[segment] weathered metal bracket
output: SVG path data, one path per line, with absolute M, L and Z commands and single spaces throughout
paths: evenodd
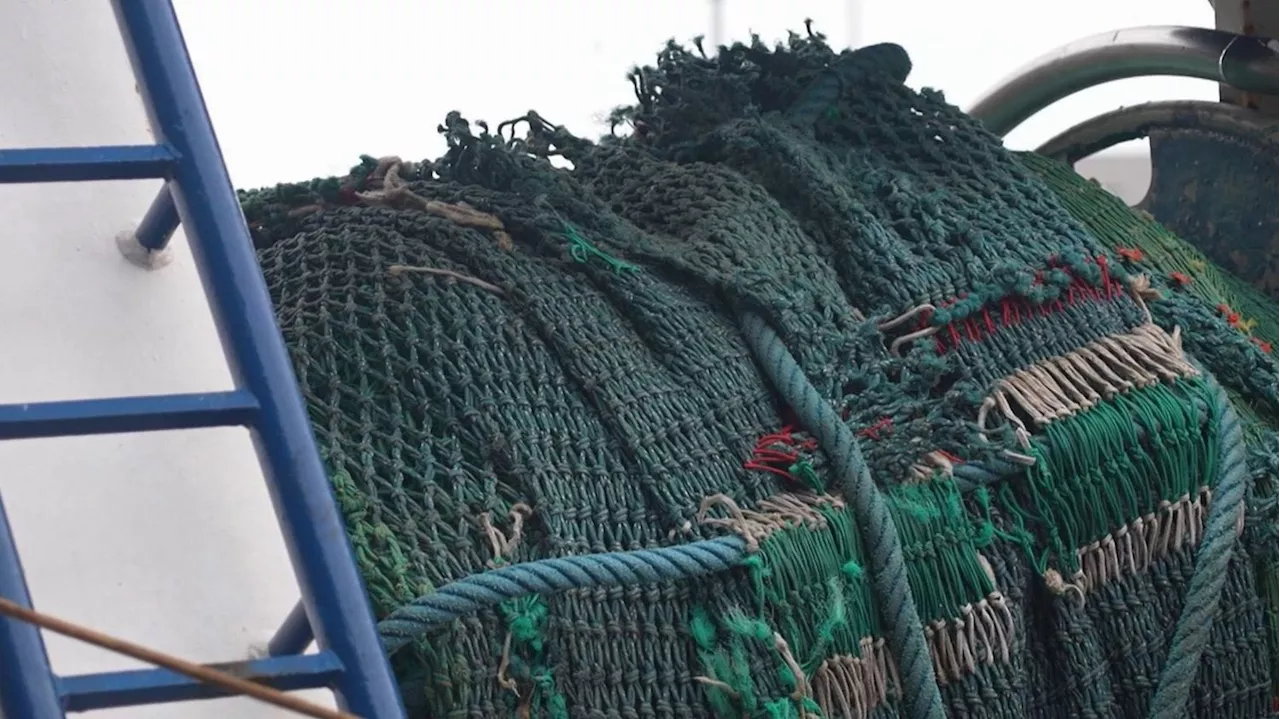
M 1138 204 L 1169 229 L 1193 244 L 1219 265 L 1272 296 L 1277 292 L 1277 238 L 1280 233 L 1277 202 L 1280 161 L 1276 120 L 1257 111 L 1222 102 L 1169 101 L 1122 108 L 1081 123 L 1045 143 L 1038 152 L 1071 163 L 1123 142 L 1144 137 L 1150 139 L 1152 178 L 1146 197 Z

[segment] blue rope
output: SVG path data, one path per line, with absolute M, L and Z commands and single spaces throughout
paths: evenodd
M 446 585 L 401 607 L 378 624 L 378 629 L 388 653 L 393 653 L 422 636 L 432 628 L 512 598 L 533 594 L 546 594 L 587 587 L 636 585 L 689 578 L 728 570 L 738 565 L 746 553 L 744 540 L 736 535 L 664 548 L 552 558 L 507 566 L 469 576 Z
M 742 319 L 743 331 L 750 347 L 772 383 L 803 424 L 818 440 L 842 485 L 842 495 L 851 503 L 869 550 L 879 610 L 888 632 L 890 647 L 899 659 L 905 716 L 915 719 L 945 719 L 941 696 L 934 673 L 932 659 L 925 641 L 925 633 L 911 594 L 901 545 L 886 502 L 873 482 L 855 437 L 810 382 L 776 333 L 758 316 L 747 314 Z
M 1240 421 L 1221 387 L 1212 382 L 1216 393 L 1219 422 L 1221 465 L 1205 528 L 1196 556 L 1196 565 L 1156 692 L 1153 697 L 1148 714 L 1152 719 L 1168 719 L 1185 716 L 1189 695 L 1197 675 L 1201 657 L 1208 641 L 1236 541 L 1237 520 L 1249 480 L 1245 445 Z

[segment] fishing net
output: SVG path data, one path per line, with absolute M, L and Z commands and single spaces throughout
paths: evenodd
M 1061 166 L 1012 153 L 935 91 L 908 89 L 909 58 L 894 44 L 837 53 L 811 31 L 777 47 L 740 43 L 711 55 L 672 44 L 631 76 L 637 103 L 614 112 L 615 134 L 590 143 L 532 114 L 492 129 L 452 113 L 440 128 L 449 150 L 436 162 L 366 159 L 347 176 L 244 193 L 242 199 L 314 427 L 412 717 L 1021 717 L 1264 716 L 1275 697 L 1276 433 L 1276 304 L 1214 268 L 1183 243 Z

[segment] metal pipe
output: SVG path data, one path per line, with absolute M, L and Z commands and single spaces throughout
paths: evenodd
M 135 236 L 139 244 L 144 248 L 151 251 L 158 251 L 164 249 L 172 238 L 180 223 L 180 217 L 167 182 L 161 189 L 153 201 L 135 232 Z
M 1248 92 L 1277 95 L 1277 50 L 1264 39 L 1247 37 L 1223 31 L 1198 28 L 1167 26 L 1132 28 L 1096 35 L 1065 45 L 1033 61 L 976 102 L 969 111 L 970 115 L 982 121 L 993 135 L 1004 136 L 1035 113 L 1076 92 L 1111 81 L 1136 77 L 1161 75 L 1191 77 L 1220 82 Z
M 1187 129 L 1194 129 L 1237 138 L 1255 137 L 1263 132 L 1255 111 L 1219 101 L 1173 100 L 1120 108 L 1080 123 L 1047 141 L 1036 149 L 1036 153 L 1073 165 L 1082 159 L 1124 142 L 1147 137 L 1153 132 Z
M 305 605 L 300 599 L 286 617 L 283 623 L 269 642 L 267 646 L 268 655 L 274 657 L 302 654 L 314 640 L 314 635 L 311 628 L 310 620 L 306 613 Z
M 849 49 L 856 49 L 862 46 L 862 31 L 863 13 L 862 0 L 847 0 L 846 7 L 846 24 L 848 31 L 848 35 L 846 44 Z
M 710 30 L 712 48 L 716 50 L 726 41 L 724 34 L 724 9 L 723 0 L 710 0 L 711 26 Z

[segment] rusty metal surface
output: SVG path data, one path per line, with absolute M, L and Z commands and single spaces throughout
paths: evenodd
M 1148 195 L 1139 205 L 1180 236 L 1198 246 L 1210 259 L 1270 295 L 1277 294 L 1277 153 L 1275 125 L 1268 131 L 1254 125 L 1255 136 L 1232 135 L 1197 127 L 1155 129 L 1149 135 L 1152 157 L 1152 180 Z
M 1139 205 L 1164 225 L 1193 244 L 1218 264 L 1271 295 L 1277 291 L 1277 237 L 1280 220 L 1277 216 L 1277 177 L 1280 172 L 1275 119 L 1231 104 L 1198 101 L 1157 102 L 1116 110 L 1071 128 L 1039 148 L 1040 153 L 1072 163 L 1121 142 L 1143 137 L 1149 138 L 1152 156 L 1152 180 L 1146 197 Z

